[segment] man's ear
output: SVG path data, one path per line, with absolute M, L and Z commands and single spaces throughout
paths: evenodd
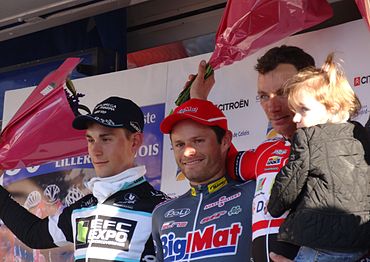
M 132 143 L 132 147 L 135 153 L 136 152 L 137 152 L 142 144 L 143 142 L 144 137 L 143 133 L 137 132 L 135 133 L 133 133 L 131 139 Z
M 222 139 L 221 144 L 224 150 L 226 151 L 230 148 L 232 139 L 232 133 L 229 129 L 225 134 L 223 138 Z

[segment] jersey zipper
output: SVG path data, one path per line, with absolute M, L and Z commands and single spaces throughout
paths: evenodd
M 190 248 L 188 256 L 188 260 L 187 261 L 189 262 L 191 258 L 192 247 L 193 243 L 194 233 L 196 229 L 197 222 L 200 209 L 200 208 L 202 204 L 203 197 L 203 193 L 200 193 L 199 197 L 199 201 L 196 212 L 193 225 L 192 232 L 193 232 L 190 244 Z

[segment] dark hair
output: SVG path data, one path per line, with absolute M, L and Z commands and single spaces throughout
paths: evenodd
M 294 46 L 289 46 L 284 45 L 272 48 L 266 52 L 263 56 L 257 59 L 257 63 L 254 68 L 261 74 L 265 74 L 275 69 L 278 65 L 283 63 L 288 64 L 292 64 L 298 71 L 304 68 L 311 66 L 315 66 L 315 62 L 312 56 L 305 52 L 301 48 Z
M 125 135 L 127 139 L 130 139 L 131 135 L 135 133 L 133 132 L 132 131 L 125 128 L 123 128 Z
M 211 129 L 215 132 L 217 140 L 218 143 L 221 144 L 222 140 L 226 133 L 226 132 L 227 131 L 222 128 L 218 126 L 210 126 Z

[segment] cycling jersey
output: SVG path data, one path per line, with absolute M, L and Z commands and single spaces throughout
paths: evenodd
M 290 142 L 279 136 L 272 139 L 267 140 L 257 147 L 256 149 L 238 153 L 230 158 L 229 169 L 232 175 L 243 181 L 250 180 L 256 180 L 256 187 L 253 201 L 252 214 L 252 219 L 253 257 L 256 262 L 263 261 L 268 261 L 268 252 L 272 251 L 290 258 L 294 258 L 299 248 L 295 246 L 281 242 L 277 242 L 276 237 L 279 227 L 287 216 L 287 212 L 280 217 L 274 219 L 267 211 L 267 202 L 270 196 L 270 192 L 276 176 L 279 171 L 285 164 L 288 160 L 290 152 Z
M 12 199 L 7 191 L 0 187 L 0 217 L 8 228 L 23 242 L 31 248 L 41 249 L 62 246 L 70 242 L 74 243 L 75 253 L 75 261 L 155 261 L 154 245 L 151 236 L 151 223 L 152 211 L 156 205 L 168 198 L 161 192 L 155 190 L 142 176 L 111 195 L 103 201 L 99 201 L 95 196 L 89 194 L 70 206 L 63 209 L 62 213 L 42 219 L 31 214 Z M 124 172 L 137 172 L 134 167 Z
M 250 227 L 251 223 L 251 203 L 255 186 L 255 182 L 251 181 L 241 184 L 224 177 L 207 185 L 193 187 L 185 194 L 175 199 L 160 204 L 153 212 L 153 237 L 156 247 L 156 253 L 158 261 L 195 261 L 222 262 L 248 261 L 250 257 L 251 235 Z

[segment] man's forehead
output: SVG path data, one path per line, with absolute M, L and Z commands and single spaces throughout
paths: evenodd
M 257 84 L 258 92 L 274 92 L 280 89 L 284 83 L 298 72 L 296 68 L 291 64 L 279 64 L 275 69 L 267 73 L 258 75 L 258 79 Z
M 178 138 L 183 137 L 198 136 L 207 132 L 212 131 L 211 127 L 206 125 L 201 124 L 193 120 L 189 119 L 184 119 L 186 120 L 182 120 L 175 124 L 170 134 L 170 137 L 174 136 Z
M 108 135 L 113 134 L 120 133 L 123 128 L 116 128 L 106 127 L 97 123 L 92 123 L 90 126 L 89 124 L 86 130 L 86 135 L 91 134 Z

